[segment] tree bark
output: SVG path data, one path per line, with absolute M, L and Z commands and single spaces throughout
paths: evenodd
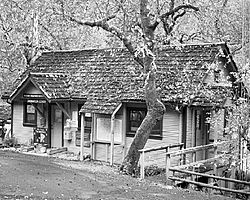
M 165 107 L 163 103 L 159 100 L 157 95 L 155 82 L 157 81 L 155 76 L 156 72 L 156 67 L 154 61 L 154 32 L 155 28 L 152 24 L 150 20 L 150 12 L 148 8 L 148 0 L 140 0 L 140 8 L 141 20 L 144 37 L 143 60 L 143 64 L 145 76 L 145 97 L 147 108 L 147 115 L 138 129 L 132 143 L 126 156 L 122 164 L 121 169 L 124 173 L 128 174 L 132 174 L 135 172 L 140 156 L 140 154 L 138 150 L 143 149 L 145 145 L 154 126 L 156 125 L 157 121 L 161 120 L 165 111 Z

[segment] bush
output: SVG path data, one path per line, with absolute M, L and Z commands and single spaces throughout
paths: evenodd
M 3 144 L 8 147 L 13 147 L 17 146 L 17 140 L 14 138 L 6 138 L 8 139 L 4 139 Z
M 165 172 L 165 169 L 161 168 L 156 165 L 149 165 L 151 166 L 146 166 L 145 169 L 145 176 L 153 176 L 161 174 Z

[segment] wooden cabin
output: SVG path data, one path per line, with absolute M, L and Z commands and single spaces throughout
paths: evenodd
M 121 49 L 95 49 L 85 50 L 44 52 L 22 75 L 16 82 L 12 90 L 5 94 L 4 98 L 12 105 L 12 135 L 21 144 L 28 144 L 40 143 L 50 148 L 67 147 L 69 151 L 78 152 L 82 150 L 87 154 L 91 154 L 93 159 L 105 161 L 110 161 L 111 128 L 112 120 L 114 125 L 114 163 L 121 163 L 139 126 L 147 111 L 144 98 L 142 67 L 135 62 L 133 58 L 127 50 Z M 145 147 L 150 147 L 183 142 L 185 147 L 196 146 L 226 139 L 226 134 L 224 133 L 226 106 L 231 103 L 236 91 L 232 73 L 238 71 L 225 43 L 217 43 L 215 44 L 205 44 L 174 46 L 169 46 L 156 50 L 157 84 L 159 91 L 159 95 L 167 110 L 162 119 L 154 128 Z M 161 163 L 161 154 L 149 155 L 148 162 L 154 162 Z M 195 155 L 197 160 L 209 157 L 209 151 Z M 212 123 L 210 119 L 216 116 L 216 120 Z M 81 144 L 81 129 L 84 136 Z

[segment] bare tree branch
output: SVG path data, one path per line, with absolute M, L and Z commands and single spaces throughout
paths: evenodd
M 167 12 L 159 16 L 157 20 L 153 23 L 151 27 L 154 29 L 156 29 L 156 28 L 159 24 L 161 22 L 166 25 L 167 21 L 166 21 L 169 17 L 169 16 L 173 15 L 177 13 L 181 10 L 184 9 L 184 10 L 184 11 L 173 18 L 173 21 L 175 21 L 180 17 L 181 17 L 186 13 L 184 13 L 186 9 L 194 10 L 195 11 L 199 11 L 199 8 L 189 4 L 186 4 L 180 5 L 174 8 L 174 0 L 171 0 L 170 5 L 170 10 Z
M 160 19 L 163 19 L 173 14 L 178 12 L 179 10 L 184 9 L 190 9 L 195 11 L 199 11 L 199 8 L 189 4 L 183 4 L 185 5 L 180 5 L 176 7 L 168 12 L 165 13 L 160 16 Z
M 216 18 L 214 22 L 214 24 L 216 32 L 218 35 L 219 36 L 221 37 L 223 34 L 222 30 L 221 32 L 221 27 L 219 23 L 220 23 L 220 18 L 222 15 L 227 5 L 228 1 L 229 0 L 224 0 L 222 4 L 222 6 L 219 10 L 217 15 L 215 16 Z
M 59 49 L 62 50 L 62 47 L 60 43 L 54 34 L 45 26 L 40 22 L 39 23 L 39 24 L 44 30 L 48 32 L 51 37 L 55 40 Z
M 169 3 L 169 10 L 173 10 L 175 5 L 175 0 L 171 0 Z
M 183 10 L 182 12 L 173 17 L 174 21 L 177 21 L 178 19 L 186 14 L 186 10 Z
M 88 21 L 83 22 L 83 21 L 78 20 L 70 16 L 67 16 L 67 18 L 71 21 L 83 26 L 98 27 L 99 27 L 106 31 L 111 33 L 116 36 L 122 41 L 125 46 L 134 57 L 134 58 L 139 64 L 143 66 L 143 63 L 141 58 L 135 56 L 135 54 L 136 50 L 132 44 L 132 42 L 128 39 L 124 33 L 120 31 L 117 27 L 111 26 L 107 23 L 110 20 L 114 19 L 116 16 L 115 14 L 104 19 L 97 21 L 92 22 Z

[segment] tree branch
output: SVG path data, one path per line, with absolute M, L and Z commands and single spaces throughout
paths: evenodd
M 41 25 L 44 30 L 48 32 L 51 37 L 55 40 L 59 49 L 62 50 L 62 47 L 60 43 L 54 34 L 45 26 L 40 22 L 39 21 L 39 25 Z
M 175 21 L 179 20 L 177 19 L 185 15 L 186 14 L 186 10 L 183 10 L 182 12 L 178 14 L 174 17 L 173 16 L 174 21 Z
M 135 56 L 136 50 L 132 44 L 132 42 L 127 38 L 123 32 L 122 32 L 117 28 L 108 24 L 107 22 L 110 20 L 114 19 L 116 16 L 117 15 L 113 15 L 98 21 L 92 21 L 94 22 L 86 21 L 84 22 L 74 18 L 70 16 L 67 16 L 69 20 L 83 26 L 98 27 L 99 27 L 106 31 L 111 33 L 116 36 L 122 41 L 125 46 L 134 57 L 134 58 L 139 64 L 143 66 L 143 63 L 141 58 Z
M 182 9 L 190 9 L 195 11 L 199 11 L 199 8 L 189 4 L 186 4 L 178 6 L 177 7 L 171 10 L 170 11 L 163 14 L 158 18 L 163 19 L 177 12 Z
M 173 8 L 174 4 L 174 1 L 171 1 L 170 6 L 170 10 L 167 12 L 159 16 L 158 18 L 152 26 L 152 28 L 156 29 L 156 28 L 160 22 L 164 22 L 168 17 L 176 13 L 182 9 L 183 9 L 185 10 L 181 13 L 179 14 L 175 17 L 176 19 L 176 20 L 180 17 L 181 17 L 186 13 L 184 13 L 186 9 L 194 10 L 195 11 L 199 11 L 199 8 L 189 4 L 185 4 L 177 6 L 178 7 Z

